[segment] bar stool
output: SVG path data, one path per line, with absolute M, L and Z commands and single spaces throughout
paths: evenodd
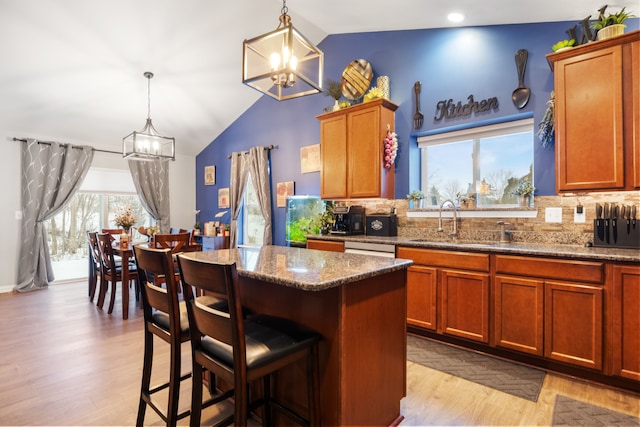
M 183 255 L 177 255 L 182 279 L 183 293 L 187 307 L 192 351 L 192 386 L 191 426 L 199 426 L 201 417 L 202 404 L 202 371 L 207 369 L 234 387 L 235 413 L 221 421 L 218 425 L 225 425 L 232 422 L 240 426 L 246 426 L 249 411 L 259 406 L 264 406 L 263 425 L 271 425 L 271 408 L 277 409 L 301 425 L 319 425 L 320 413 L 318 343 L 321 338 L 319 334 L 291 321 L 275 317 L 257 314 L 243 320 L 240 296 L 238 289 L 238 277 L 235 263 L 219 264 L 188 258 Z M 307 420 L 271 396 L 270 378 L 271 374 L 301 359 L 307 359 L 307 387 L 309 412 Z M 211 295 L 227 302 L 229 309 L 227 313 L 205 307 L 194 298 L 194 290 L 196 294 Z M 262 398 L 250 404 L 248 396 L 248 384 L 262 378 Z

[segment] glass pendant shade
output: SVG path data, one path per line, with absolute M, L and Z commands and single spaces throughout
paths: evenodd
M 243 41 L 243 83 L 279 101 L 322 92 L 323 70 L 323 53 L 294 28 L 284 5 L 280 19 L 280 24 L 276 30 L 248 40 Z
M 160 135 L 153 126 L 150 116 L 150 80 L 154 75 L 150 72 L 145 72 L 144 75 L 149 80 L 148 87 L 148 116 L 145 125 L 142 130 L 133 132 L 123 138 L 123 157 L 127 159 L 145 161 L 160 160 L 164 161 L 169 160 L 175 160 L 175 138 Z

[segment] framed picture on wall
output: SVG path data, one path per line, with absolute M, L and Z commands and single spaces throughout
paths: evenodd
M 228 187 L 226 188 L 222 188 L 218 190 L 218 208 L 230 208 L 229 189 Z
M 289 181 L 287 182 L 281 182 L 277 183 L 277 207 L 286 207 L 286 196 L 294 196 L 294 181 Z
M 321 166 L 320 157 L 320 144 L 314 144 L 316 145 L 311 145 L 300 148 L 300 155 L 301 173 L 305 173 L 316 172 L 320 171 Z
M 204 171 L 204 185 L 215 185 L 215 166 L 211 165 L 212 166 L 205 166 Z

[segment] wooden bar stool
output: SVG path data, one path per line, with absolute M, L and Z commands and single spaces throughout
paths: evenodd
M 238 284 L 238 277 L 235 264 L 217 264 L 188 258 L 178 255 L 183 291 L 188 313 L 192 352 L 192 389 L 191 426 L 199 426 L 201 417 L 202 404 L 202 371 L 207 369 L 234 387 L 235 412 L 217 425 L 225 425 L 232 422 L 236 425 L 246 426 L 249 411 L 264 405 L 263 425 L 271 425 L 271 408 L 277 409 L 301 425 L 319 425 L 320 410 L 318 344 L 321 338 L 319 334 L 293 322 L 284 319 L 259 314 L 243 319 Z M 301 359 L 307 360 L 308 418 L 304 418 L 271 396 L 270 375 Z M 211 295 L 228 302 L 229 313 L 207 308 L 194 299 L 194 289 L 196 294 Z M 248 384 L 262 378 L 262 398 L 250 403 Z

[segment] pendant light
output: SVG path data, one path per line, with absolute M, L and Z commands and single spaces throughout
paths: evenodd
M 284 0 L 278 27 L 273 31 L 243 42 L 243 83 L 279 101 L 322 92 L 323 70 L 323 53 L 299 32 L 295 29 L 287 12 L 286 0 Z
M 164 161 L 171 160 L 175 160 L 175 138 L 171 137 L 162 136 L 157 132 L 152 123 L 150 116 L 150 81 L 154 74 L 148 71 L 143 74 L 148 80 L 148 113 L 145 125 L 141 131 L 134 131 L 123 138 L 123 157 L 127 159 L 143 161 L 160 160 Z

